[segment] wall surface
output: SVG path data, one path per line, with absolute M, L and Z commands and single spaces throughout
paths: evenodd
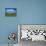
M 7 37 L 10 31 L 11 32 L 17 32 L 18 31 L 17 28 L 17 24 L 46 24 L 46 0 L 0 0 L 0 44 L 4 44 L 5 42 L 5 44 L 9 42 L 8 41 Z M 15 17 L 5 17 L 5 8 L 12 8 L 10 7 L 15 8 L 17 8 L 17 16 Z

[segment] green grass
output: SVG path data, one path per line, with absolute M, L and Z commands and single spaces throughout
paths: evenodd
M 16 16 L 16 13 L 5 13 L 5 16 Z

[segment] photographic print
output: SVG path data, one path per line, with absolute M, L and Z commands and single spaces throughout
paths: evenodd
M 16 16 L 16 8 L 5 8 L 5 16 Z

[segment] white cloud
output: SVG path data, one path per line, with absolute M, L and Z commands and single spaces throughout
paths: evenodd
M 13 12 L 11 13 L 17 12 L 13 9 L 9 9 L 5 12 Z

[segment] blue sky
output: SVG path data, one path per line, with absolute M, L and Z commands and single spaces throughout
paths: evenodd
M 6 10 L 5 8 L 6 12 L 11 13 L 16 13 L 16 8 L 6 8 Z

